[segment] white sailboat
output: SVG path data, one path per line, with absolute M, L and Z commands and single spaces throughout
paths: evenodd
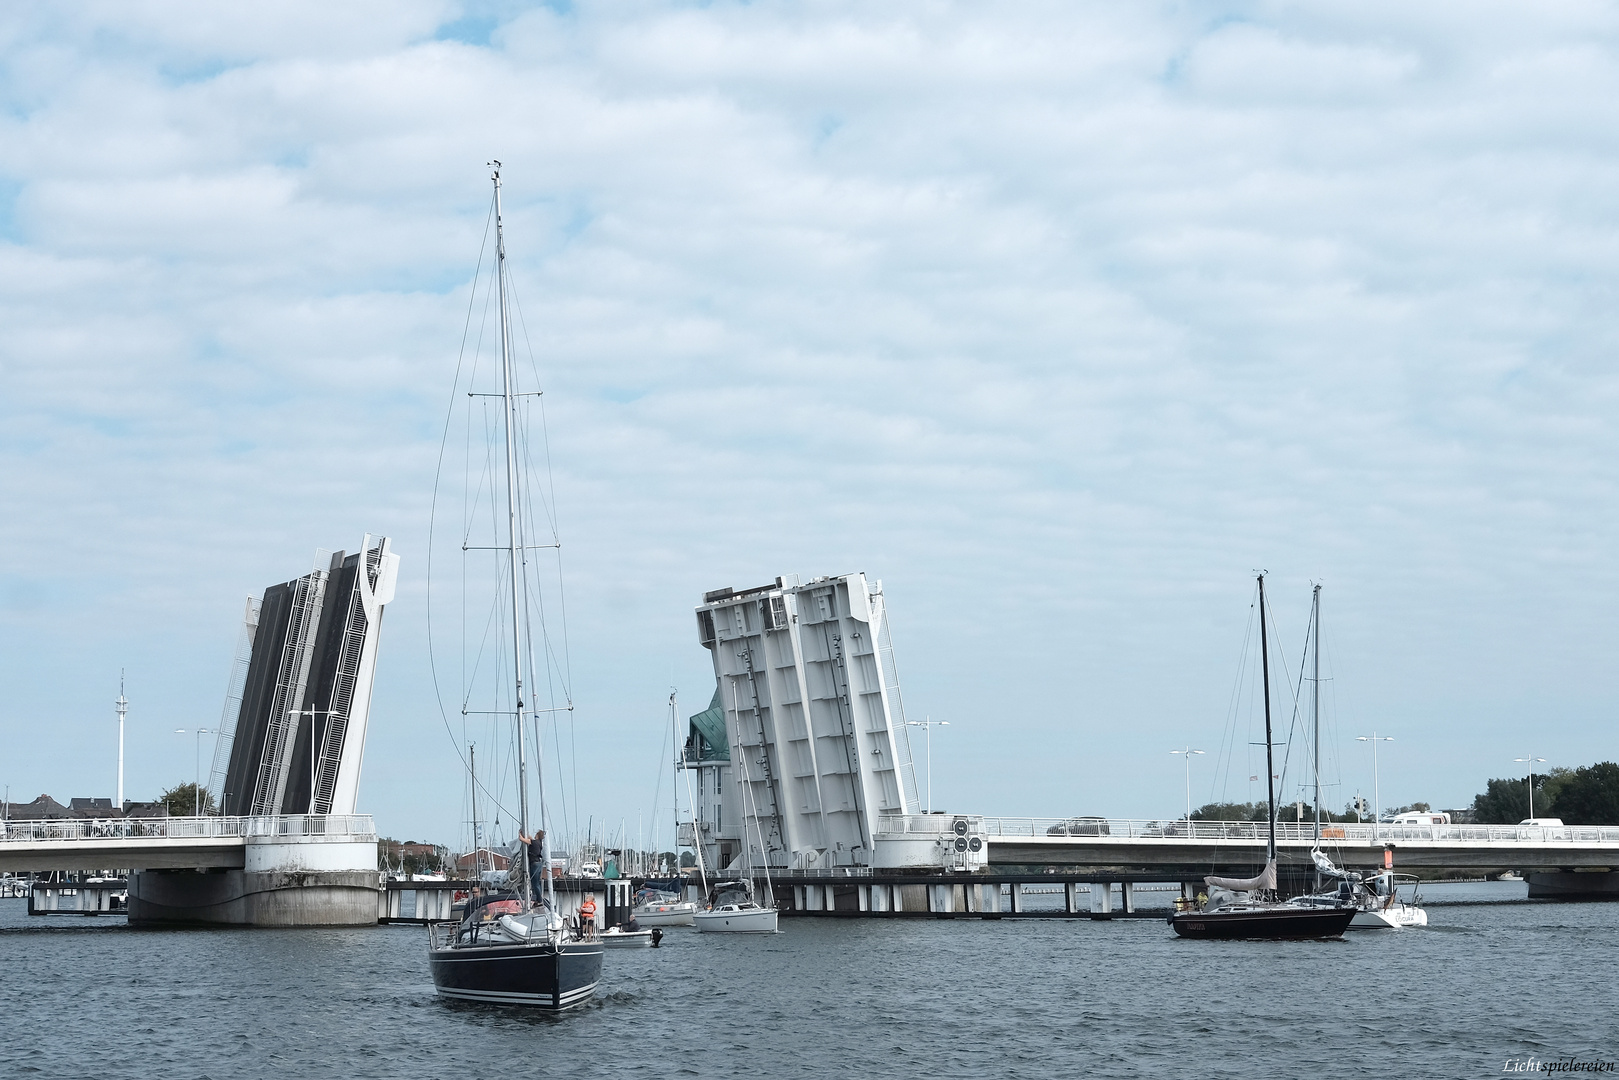
M 753 895 L 751 848 L 744 833 L 744 863 L 749 873 L 740 879 L 718 883 L 710 893 L 705 910 L 696 912 L 693 919 L 699 932 L 773 933 L 778 931 L 778 912 L 774 906 L 769 875 L 768 855 L 755 804 L 751 814 L 764 864 L 765 904 L 758 903 Z M 748 768 L 747 750 L 738 739 L 733 756 L 742 768 L 744 797 L 751 802 L 752 786 Z
M 650 881 L 637 893 L 635 905 L 632 909 L 632 919 L 640 926 L 654 928 L 693 926 L 697 903 L 682 899 L 680 888 L 664 889 L 656 887 L 656 883 Z M 677 693 L 671 692 L 669 700 L 671 741 L 676 754 L 680 753 L 681 741 L 678 734 L 678 716 Z M 678 797 L 679 781 L 677 775 L 673 778 L 674 806 L 674 820 L 677 831 L 677 851 L 678 839 L 679 803 Z M 681 886 L 679 881 L 670 884 Z
M 1315 814 L 1312 858 L 1317 868 L 1317 887 L 1314 893 L 1290 901 L 1297 906 L 1321 908 L 1352 907 L 1355 913 L 1347 929 L 1396 929 L 1428 925 L 1426 911 L 1415 903 L 1416 878 L 1408 875 L 1395 875 L 1390 868 L 1368 879 L 1359 873 L 1339 869 L 1321 850 L 1322 832 L 1320 762 L 1320 629 L 1321 585 L 1315 585 L 1313 591 L 1311 639 L 1314 669 L 1313 721 L 1314 737 L 1314 794 Z M 1408 902 L 1401 896 L 1400 889 L 1407 886 L 1412 889 L 1412 900 Z M 1331 890 L 1321 888 L 1326 881 L 1337 882 Z

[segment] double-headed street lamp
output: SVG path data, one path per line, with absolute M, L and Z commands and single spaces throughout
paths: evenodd
M 1529 804 L 1529 818 L 1534 819 L 1533 798 L 1533 763 L 1545 763 L 1547 758 L 1531 756 L 1523 758 L 1513 759 L 1516 763 L 1526 763 L 1528 767 L 1528 775 L 1527 780 Z
M 1186 819 L 1190 823 L 1191 806 L 1190 802 L 1189 769 L 1191 756 L 1205 754 L 1204 751 L 1188 747 L 1182 750 L 1172 750 L 1170 753 L 1184 756 L 1185 768 Z
M 207 733 L 215 733 L 214 729 L 202 728 L 195 729 L 175 729 L 175 733 L 183 734 L 192 733 L 196 736 L 194 752 L 194 801 L 193 816 L 203 816 L 202 791 L 200 787 L 200 735 Z
M 1372 744 L 1374 760 L 1374 804 L 1373 808 L 1374 824 L 1374 842 L 1379 838 L 1379 826 L 1381 815 L 1380 791 L 1378 781 L 1377 754 L 1377 743 L 1383 741 L 1394 741 L 1392 737 L 1385 737 L 1379 736 L 1375 733 L 1370 737 L 1357 737 L 1356 741 L 1368 742 Z
M 923 726 L 927 733 L 927 813 L 932 814 L 931 783 L 931 729 L 935 726 L 949 726 L 949 721 L 931 721 L 930 718 L 923 721 L 906 721 L 906 726 Z

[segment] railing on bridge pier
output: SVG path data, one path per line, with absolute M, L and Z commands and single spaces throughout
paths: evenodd
M 1269 829 L 1265 821 L 1211 821 L 1176 819 L 1128 819 L 1093 817 L 1049 818 L 1043 817 L 973 817 L 974 832 L 989 840 L 1038 839 L 1200 840 L 1265 842 Z M 1366 843 L 1416 841 L 1567 843 L 1619 843 L 1619 826 L 1539 826 L 1454 824 L 1448 825 L 1407 825 L 1324 822 L 1322 837 L 1325 842 Z M 878 830 L 880 837 L 935 836 L 950 831 L 953 815 L 897 815 L 880 819 Z M 1278 841 L 1309 842 L 1314 834 L 1314 823 L 1277 822 L 1276 833 Z
M 149 818 L 80 818 L 25 821 L 12 820 L 0 821 L 0 843 L 75 840 L 96 841 L 130 839 L 220 839 L 285 836 L 348 836 L 360 841 L 374 840 L 377 836 L 372 815 L 287 815 L 283 816 L 216 816 Z

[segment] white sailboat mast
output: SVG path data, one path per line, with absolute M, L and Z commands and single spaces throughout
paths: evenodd
M 518 760 L 520 837 L 529 835 L 525 723 L 527 709 L 524 697 L 522 620 L 523 596 L 519 586 L 519 496 L 516 473 L 515 431 L 517 422 L 515 397 L 512 385 L 510 335 L 501 196 L 500 161 L 494 161 L 492 179 L 494 188 L 499 332 L 504 420 L 508 539 L 508 558 Z M 522 875 L 520 889 L 523 897 L 533 901 L 528 844 L 521 844 Z
M 1320 603 L 1321 586 L 1317 584 L 1313 590 L 1312 622 L 1313 656 L 1313 681 L 1314 685 L 1313 704 L 1314 786 L 1314 847 L 1320 846 L 1322 821 L 1320 769 Z

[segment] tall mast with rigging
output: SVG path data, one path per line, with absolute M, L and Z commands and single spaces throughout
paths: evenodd
M 513 392 L 510 355 L 511 351 L 501 196 L 501 162 L 491 161 L 494 198 L 499 331 L 504 422 L 508 535 L 507 544 L 515 685 L 515 710 L 518 758 L 519 804 L 519 836 L 529 836 L 525 724 L 526 704 L 524 698 L 522 621 L 523 595 L 519 586 L 519 495 L 516 474 L 516 398 Z M 532 903 L 531 871 L 528 844 L 520 844 L 521 867 L 520 895 Z
M 1264 574 L 1258 576 L 1262 664 L 1262 680 L 1264 697 L 1267 797 L 1269 831 L 1267 851 L 1267 861 L 1274 865 L 1277 855 L 1275 831 L 1276 816 L 1274 786 L 1273 745 L 1271 707 L 1269 694 L 1268 653 Z
M 1314 828 L 1313 839 L 1315 848 L 1320 846 L 1322 821 L 1320 767 L 1321 750 L 1320 745 L 1320 599 L 1321 587 L 1318 583 L 1313 589 L 1312 621 L 1313 661 L 1313 701 L 1314 795 Z

